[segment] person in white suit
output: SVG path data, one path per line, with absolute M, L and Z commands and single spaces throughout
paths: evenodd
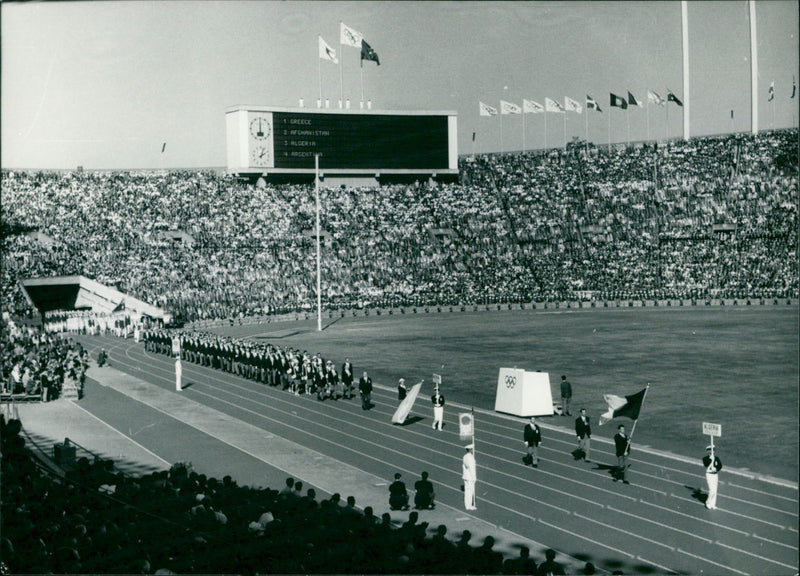
M 474 454 L 474 445 L 470 444 L 465 447 L 466 451 L 462 461 L 462 479 L 464 482 L 464 500 L 466 510 L 476 510 L 475 491 L 476 482 L 477 478 L 476 473 L 476 462 Z

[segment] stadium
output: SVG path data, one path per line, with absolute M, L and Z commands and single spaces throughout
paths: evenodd
M 451 106 L 378 106 L 363 94 L 382 94 L 370 81 L 402 52 L 369 35 L 354 13 L 336 27 L 339 47 L 314 39 L 312 75 L 320 91 L 290 107 L 286 98 L 245 105 L 260 91 L 223 91 L 226 104 L 215 108 L 215 146 L 224 151 L 224 170 L 168 158 L 174 146 L 202 156 L 177 135 L 144 160 L 150 168 L 26 166 L 4 152 L 2 175 L 2 573 L 681 574 L 796 574 L 798 570 L 798 416 L 800 272 L 798 262 L 798 135 L 794 81 L 754 87 L 748 125 L 737 127 L 733 109 L 716 133 L 689 132 L 689 113 L 701 115 L 705 86 L 690 89 L 685 59 L 683 91 L 610 91 L 609 97 L 534 101 L 503 88 L 499 104 L 487 96 Z M 556 28 L 589 8 L 556 5 L 555 12 L 534 12 Z M 301 29 L 290 8 L 263 3 L 279 28 Z M 524 429 L 533 416 L 542 434 L 533 465 Z M 423 475 L 433 483 L 434 505 L 420 504 Z M 578 431 L 581 408 L 591 421 L 591 444 Z M 755 2 L 745 2 L 738 21 L 754 23 Z M 445 397 L 441 427 L 432 397 L 437 391 Z M 758 3 L 767 31 L 775 15 Z M 107 167 L 121 156 L 110 140 Z M 762 47 L 761 64 L 768 70 L 773 53 Z M 48 114 L 48 95 L 32 119 Z M 393 504 L 399 482 L 407 500 Z M 617 16 L 611 2 L 597 16 Z M 476 480 L 467 474 L 472 454 Z

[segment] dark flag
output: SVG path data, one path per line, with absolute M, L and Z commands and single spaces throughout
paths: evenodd
M 628 92 L 628 104 L 632 106 L 638 106 L 642 107 L 642 106 L 636 99 L 633 94 L 629 91 Z
M 683 108 L 683 104 L 681 100 L 680 100 L 670 91 L 667 97 L 667 101 L 669 102 L 673 102 L 679 106 Z
M 600 108 L 598 103 L 589 95 L 587 95 L 586 98 L 586 108 L 589 109 L 593 109 L 597 111 L 598 112 L 602 112 L 601 108 Z
M 610 107 L 619 107 L 624 110 L 627 109 L 628 105 L 627 101 L 623 98 L 618 96 L 613 93 L 610 93 Z
M 377 54 L 374 50 L 366 41 L 362 39 L 361 44 L 361 62 L 363 67 L 363 61 L 366 60 L 374 61 L 379 67 L 380 63 L 379 58 Z
M 774 98 L 774 82 L 772 82 L 769 87 L 768 95 L 768 102 L 771 102 Z
M 790 97 L 790 99 L 791 99 L 795 98 L 796 92 L 796 87 L 795 78 L 793 77 L 792 93 Z
M 625 417 L 634 420 L 638 419 L 641 408 L 647 389 L 646 388 L 634 394 L 622 397 L 605 393 L 604 398 L 608 406 L 608 411 L 600 416 L 599 421 L 601 425 L 616 417 Z
M 474 131 L 472 134 L 472 139 L 473 143 L 475 140 L 476 134 Z
M 162 149 L 161 152 L 164 153 L 166 144 L 166 143 L 165 141 L 162 145 Z

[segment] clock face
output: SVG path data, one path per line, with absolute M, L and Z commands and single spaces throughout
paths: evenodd
M 269 120 L 263 116 L 255 116 L 250 122 L 249 128 L 251 137 L 257 140 L 264 140 L 270 136 L 271 130 L 271 125 Z
M 265 167 L 269 166 L 271 158 L 270 152 L 266 147 L 262 146 L 257 146 L 253 148 L 251 155 L 252 165 L 254 166 Z

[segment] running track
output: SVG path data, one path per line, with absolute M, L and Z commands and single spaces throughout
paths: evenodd
M 717 510 L 709 511 L 703 507 L 705 480 L 698 460 L 656 453 L 633 445 L 628 485 L 612 482 L 611 470 L 616 461 L 612 446 L 603 440 L 592 443 L 592 464 L 574 460 L 571 452 L 577 447 L 573 433 L 544 419 L 539 469 L 523 466 L 522 420 L 480 410 L 475 414 L 478 473 L 478 517 L 501 528 L 553 548 L 581 563 L 589 560 L 604 571 L 622 570 L 626 574 L 674 573 L 689 574 L 796 574 L 798 570 L 798 486 L 765 481 L 751 475 L 723 469 Z M 445 411 L 445 431 L 433 432 L 430 427 L 432 412 L 422 396 L 410 414 L 417 419 L 402 427 L 390 424 L 397 403 L 395 391 L 376 386 L 372 411 L 361 411 L 360 400 L 319 402 L 309 395 L 300 397 L 225 373 L 183 362 L 184 397 L 296 444 L 387 480 L 400 470 L 411 487 L 422 469 L 428 470 L 435 484 L 438 503 L 463 510 L 460 474 L 464 443 L 458 439 L 457 412 L 466 408 L 450 405 Z M 101 346 L 110 352 L 113 367 L 166 390 L 174 389 L 174 362 L 165 356 L 146 352 L 142 344 L 110 337 L 79 338 L 94 357 Z M 343 478 L 342 495 L 358 494 L 357 487 L 347 486 Z M 451 533 L 460 528 L 448 525 Z M 158 445 L 149 448 L 159 454 Z

